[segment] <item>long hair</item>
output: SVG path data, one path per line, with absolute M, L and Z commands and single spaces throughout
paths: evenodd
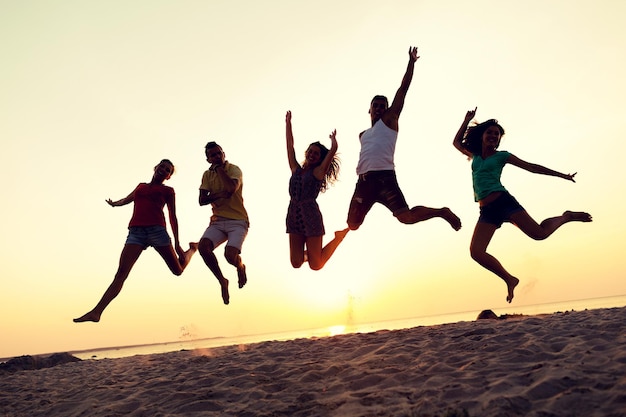
M 340 159 L 338 155 L 339 154 L 335 154 L 332 159 L 328 169 L 321 181 L 320 191 L 325 192 L 329 187 L 335 183 L 338 179 L 340 168 Z M 312 169 L 320 165 L 321 163 L 326 157 L 329 151 L 330 150 L 318 141 L 313 143 L 308 146 L 317 146 L 320 150 L 320 157 L 319 161 L 315 166 L 311 167 Z
M 461 142 L 461 146 L 466 149 L 474 155 L 480 155 L 482 151 L 482 138 L 485 131 L 492 126 L 496 126 L 499 130 L 502 137 L 505 133 L 503 128 L 496 119 L 490 119 L 484 122 L 476 124 L 467 128 L 464 138 Z

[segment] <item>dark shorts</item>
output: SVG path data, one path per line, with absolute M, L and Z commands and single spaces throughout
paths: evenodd
M 385 171 L 371 171 L 365 174 L 359 176 L 349 209 L 347 223 L 353 225 L 361 225 L 374 203 L 380 203 L 386 207 L 395 215 L 408 209 L 408 205 L 402 192 L 399 187 L 396 176 L 395 171 L 391 170 Z
M 125 244 L 134 244 L 143 246 L 144 250 L 149 246 L 157 247 L 168 246 L 172 243 L 165 227 L 161 226 L 134 226 L 129 228 L 129 232 Z
M 499 228 L 504 222 L 509 221 L 511 215 L 524 209 L 520 204 L 513 196 L 506 192 L 504 192 L 492 202 L 484 206 L 480 206 L 480 214 L 478 222 L 487 223 L 495 225 Z

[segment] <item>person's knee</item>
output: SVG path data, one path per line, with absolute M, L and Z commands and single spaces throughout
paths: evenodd
M 203 237 L 198 244 L 198 251 L 202 257 L 206 256 L 206 255 L 211 253 L 214 249 L 213 244 L 209 239 L 204 238 Z
M 237 248 L 230 246 L 226 246 L 224 253 L 225 258 L 227 262 L 233 265 L 237 266 L 239 262 L 239 251 Z
M 324 265 L 323 263 L 309 261 L 308 263 L 311 270 L 317 271 L 322 269 Z
M 543 230 L 542 230 L 529 234 L 529 235 L 532 239 L 538 241 L 544 240 L 550 235 L 547 233 Z
M 347 224 L 350 230 L 358 230 L 362 223 L 358 223 L 348 222 Z
M 473 260 L 477 262 L 480 262 L 483 258 L 483 257 L 486 253 L 486 251 L 481 249 L 473 248 L 475 247 L 470 247 L 470 255 Z

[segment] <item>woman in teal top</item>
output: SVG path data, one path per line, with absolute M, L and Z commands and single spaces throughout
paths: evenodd
M 523 161 L 509 152 L 496 150 L 505 131 L 494 118 L 474 126 L 468 127 L 476 112 L 476 108 L 467 112 L 464 120 L 452 143 L 458 150 L 472 160 L 472 176 L 475 200 L 480 205 L 480 215 L 474 231 L 470 247 L 471 257 L 482 266 L 495 274 L 505 281 L 508 291 L 506 300 L 510 303 L 514 296 L 514 290 L 520 280 L 507 272 L 497 259 L 487 252 L 487 248 L 496 230 L 505 222 L 511 222 L 527 235 L 535 240 L 543 240 L 564 224 L 572 221 L 587 222 L 593 221 L 591 215 L 584 212 L 565 211 L 562 215 L 549 218 L 537 223 L 505 188 L 501 183 L 500 178 L 504 165 L 508 163 L 533 173 L 559 177 L 574 182 L 575 174 L 563 174 L 540 165 Z

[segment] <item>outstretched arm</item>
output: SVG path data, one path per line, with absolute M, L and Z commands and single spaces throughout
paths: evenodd
M 314 169 L 314 176 L 319 180 L 323 179 L 323 178 L 327 173 L 335 155 L 338 148 L 338 144 L 336 138 L 336 130 L 333 130 L 329 136 L 331 140 L 331 146 L 327 154 L 321 164 Z
M 417 53 L 417 47 L 409 47 L 409 61 L 400 86 L 395 95 L 392 103 L 383 117 L 383 121 L 390 127 L 395 130 L 397 130 L 397 124 L 399 117 L 404 105 L 405 98 L 413 77 L 415 63 L 419 57 Z
M 475 109 L 467 111 L 464 120 L 455 137 L 453 141 L 453 146 L 462 153 L 470 158 L 474 157 L 469 151 L 462 146 L 462 141 L 467 130 L 468 125 L 470 121 L 474 118 L 477 108 L 476 106 Z
M 574 178 L 577 173 L 569 174 L 564 174 L 553 170 L 538 164 L 530 163 L 523 160 L 511 154 L 508 158 L 506 162 L 533 173 L 557 177 L 565 179 L 570 181 L 575 182 Z
M 109 205 L 113 207 L 122 206 L 130 203 L 134 201 L 135 188 L 128 196 L 116 201 L 112 201 L 110 198 L 106 200 L 105 200 Z
M 294 141 L 291 122 L 291 111 L 287 111 L 285 119 L 286 127 L 286 145 L 288 161 L 292 174 L 299 167 L 299 163 L 297 162 L 294 147 Z

